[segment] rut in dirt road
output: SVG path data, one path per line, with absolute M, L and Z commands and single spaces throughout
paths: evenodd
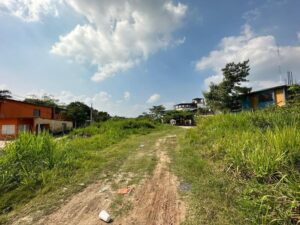
M 176 136 L 167 136 L 166 138 L 158 140 L 156 144 L 157 156 L 159 161 L 155 169 L 152 177 L 148 180 L 137 190 L 133 204 L 133 210 L 129 212 L 129 214 L 123 218 L 116 219 L 115 224 L 122 225 L 132 224 L 135 225 L 179 225 L 184 220 L 185 214 L 185 207 L 184 202 L 180 200 L 177 190 L 178 185 L 176 177 L 170 172 L 169 167 L 170 160 L 165 149 L 168 145 L 176 146 Z

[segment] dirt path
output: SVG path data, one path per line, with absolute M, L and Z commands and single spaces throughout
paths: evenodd
M 123 218 L 116 219 L 115 223 L 119 225 L 125 225 L 129 224 L 134 225 L 179 225 L 184 220 L 185 214 L 185 205 L 179 198 L 177 191 L 177 178 L 170 172 L 168 167 L 170 160 L 165 150 L 163 150 L 165 146 L 169 142 L 176 140 L 176 136 L 169 136 L 163 139 L 159 139 L 156 145 L 159 161 L 155 169 L 153 176 L 149 179 L 137 190 L 133 205 L 133 210 L 128 215 Z
M 176 177 L 169 171 L 169 164 L 170 160 L 165 149 L 176 142 L 176 136 L 168 136 L 157 140 L 154 153 L 157 153 L 158 162 L 154 171 L 152 177 L 146 179 L 138 185 L 133 193 L 123 197 L 131 202 L 131 208 L 126 215 L 115 218 L 112 224 L 123 225 L 178 225 L 184 220 L 185 214 L 185 205 L 180 199 L 177 190 L 178 185 Z M 102 209 L 107 209 L 110 213 L 110 207 L 117 194 L 112 188 L 112 180 L 93 184 L 88 187 L 82 192 L 72 197 L 69 202 L 57 211 L 41 220 L 35 224 L 48 225 L 96 225 L 105 223 L 99 220 L 98 215 Z M 116 179 L 114 182 L 118 182 Z

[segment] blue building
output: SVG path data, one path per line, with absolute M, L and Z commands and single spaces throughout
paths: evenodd
M 251 92 L 247 94 L 241 95 L 240 99 L 241 99 L 242 110 L 253 110 L 265 108 L 269 106 L 273 106 L 275 105 L 279 106 L 283 106 L 286 104 L 288 96 L 288 85 L 280 85 L 282 86 L 278 86 L 266 89 Z

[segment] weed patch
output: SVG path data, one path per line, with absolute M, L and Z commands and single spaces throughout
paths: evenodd
M 199 118 L 197 128 L 187 131 L 181 142 L 181 147 L 174 153 L 173 158 L 176 164 L 175 168 L 178 175 L 193 186 L 191 205 L 193 218 L 185 224 L 292 224 L 300 223 L 300 216 L 298 210 L 300 203 L 300 172 L 299 168 L 300 148 L 300 109 L 296 107 L 289 108 L 273 108 L 252 113 L 246 112 L 235 114 L 226 114 Z M 208 219 L 215 222 L 204 222 L 203 215 Z

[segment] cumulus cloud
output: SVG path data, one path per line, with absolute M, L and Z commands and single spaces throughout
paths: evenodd
M 300 68 L 298 61 L 300 57 L 300 46 L 277 46 L 275 37 L 270 35 L 264 36 L 259 36 L 254 33 L 249 25 L 245 25 L 240 35 L 236 36 L 224 37 L 219 44 L 216 50 L 211 51 L 207 56 L 201 58 L 196 64 L 196 70 L 201 71 L 213 71 L 214 74 L 205 79 L 204 87 L 206 90 L 211 82 L 217 83 L 221 81 L 223 77 L 220 69 L 230 62 L 238 62 L 250 59 L 250 85 L 255 89 L 268 87 L 274 84 L 280 84 L 284 83 L 285 73 L 287 70 L 292 71 L 296 74 L 299 74 Z M 278 53 L 278 48 L 279 50 L 279 56 Z
M 54 16 L 58 16 L 58 11 L 57 6 L 63 2 L 60 0 L 1 0 L 0 3 L 0 11 L 9 13 L 10 14 L 19 18 L 26 22 L 32 22 L 39 21 L 41 16 L 50 15 Z
M 158 94 L 154 94 L 152 95 L 151 95 L 147 101 L 148 104 L 152 104 L 157 102 L 160 98 L 160 95 Z
M 52 46 L 51 53 L 69 58 L 81 63 L 90 63 L 97 68 L 97 72 L 93 75 L 92 80 L 97 81 L 103 80 L 118 73 L 129 69 L 138 64 L 141 60 L 145 60 L 152 54 L 160 50 L 176 44 L 182 44 L 185 39 L 175 39 L 171 34 L 180 27 L 187 10 L 187 6 L 180 3 L 176 4 L 169 0 L 160 0 L 142 1 L 130 0 L 126 1 L 112 0 L 89 0 L 85 1 L 79 0 L 70 0 L 66 2 L 77 12 L 87 18 L 88 23 L 84 25 L 77 25 L 70 33 L 59 37 L 59 41 Z

